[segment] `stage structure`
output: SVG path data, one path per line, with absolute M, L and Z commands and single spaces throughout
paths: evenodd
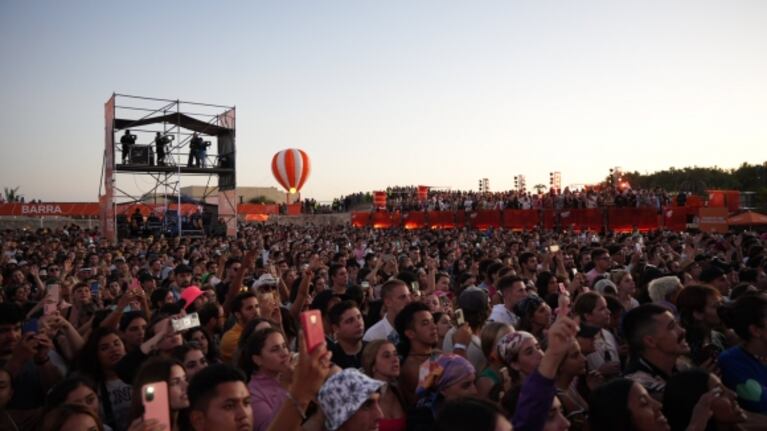
M 128 203 L 151 203 L 164 209 L 161 219 L 163 231 L 181 235 L 198 234 L 198 229 L 186 229 L 183 224 L 181 187 L 183 177 L 205 178 L 206 188 L 202 201 L 210 201 L 209 197 L 217 196 L 217 214 L 206 214 L 213 219 L 210 225 L 224 230 L 219 221 L 225 224 L 227 236 L 235 236 L 237 225 L 235 118 L 235 107 L 202 103 L 135 96 L 114 93 L 105 104 L 105 145 L 99 193 L 101 211 L 102 233 L 113 242 L 117 239 L 117 205 Z M 148 176 L 151 180 L 140 187 L 135 176 Z M 216 176 L 218 184 L 210 184 Z

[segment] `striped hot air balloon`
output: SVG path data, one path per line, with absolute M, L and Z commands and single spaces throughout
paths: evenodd
M 310 161 L 306 153 L 302 150 L 290 148 L 279 152 L 275 154 L 272 160 L 272 171 L 275 178 L 283 188 L 291 194 L 299 192 L 308 178 L 310 171 Z

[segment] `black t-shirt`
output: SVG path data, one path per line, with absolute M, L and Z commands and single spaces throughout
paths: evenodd
M 362 360 L 362 353 L 367 343 L 363 341 L 362 347 L 357 354 L 352 355 L 346 354 L 338 343 L 332 343 L 329 348 L 332 352 L 332 361 L 342 369 L 351 368 L 357 369 L 362 368 L 361 358 Z
M 217 298 L 219 303 L 222 304 L 225 302 L 226 296 L 230 286 L 230 282 L 220 282 L 215 286 L 215 290 Z

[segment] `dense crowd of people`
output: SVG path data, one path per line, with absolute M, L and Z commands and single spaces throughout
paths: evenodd
M 560 190 L 551 189 L 544 193 L 523 192 L 514 190 L 497 192 L 459 191 L 447 190 L 429 190 L 425 199 L 419 198 L 417 187 L 395 187 L 387 190 L 387 210 L 392 211 L 463 211 L 521 209 L 561 209 L 619 207 L 640 208 L 654 208 L 659 210 L 671 202 L 671 195 L 661 189 L 645 190 L 622 189 L 608 187 L 577 190 L 564 189 Z
M 767 237 L 755 233 L 715 234 L 662 232 L 626 234 L 452 230 L 381 230 L 307 226 L 243 225 L 237 238 L 129 238 L 112 245 L 96 232 L 72 226 L 62 230 L 5 230 L 0 233 L 0 430 L 224 431 L 301 430 L 546 430 L 637 431 L 767 429 Z M 460 205 L 478 196 L 434 192 L 428 202 Z M 497 195 L 497 204 L 513 198 L 510 193 Z
M 492 192 L 449 190 L 429 188 L 424 195 L 419 196 L 418 192 L 419 188 L 414 186 L 395 186 L 386 189 L 386 211 L 463 211 L 521 209 L 565 209 L 614 207 L 627 208 L 654 208 L 659 210 L 675 201 L 677 205 L 684 206 L 687 200 L 687 193 L 681 192 L 674 195 L 662 189 L 658 188 L 652 190 L 608 187 L 595 187 L 580 189 L 565 188 L 561 190 L 550 189 L 542 193 L 515 190 Z M 326 204 L 320 204 L 310 199 L 304 201 L 303 212 L 311 214 L 318 213 L 345 212 L 355 209 L 374 208 L 373 194 L 361 192 L 337 198 Z

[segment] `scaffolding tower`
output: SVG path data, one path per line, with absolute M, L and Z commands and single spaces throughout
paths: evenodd
M 147 204 L 147 200 L 153 200 L 152 209 L 165 212 L 174 207 L 176 212 L 176 234 L 183 235 L 181 186 L 183 176 L 206 179 L 206 188 L 202 201 L 217 201 L 217 211 L 212 221 L 225 224 L 227 236 L 236 236 L 237 222 L 235 120 L 235 107 L 194 102 L 128 95 L 114 93 L 105 104 L 105 145 L 99 189 L 103 235 L 114 242 L 117 238 L 117 226 L 118 204 L 121 208 L 126 204 Z M 135 176 L 149 176 L 151 186 L 140 187 Z M 210 184 L 217 177 L 217 185 Z

